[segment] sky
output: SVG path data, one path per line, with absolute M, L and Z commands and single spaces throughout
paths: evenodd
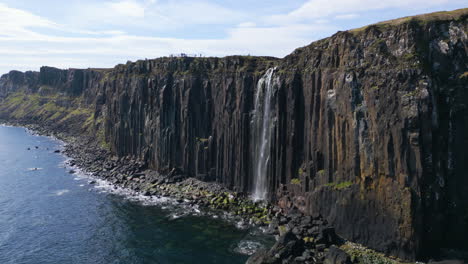
M 331 35 L 341 30 L 346 30 L 386 20 L 412 15 L 468 7 L 468 0 L 248 0 L 103 0 L 99 1 L 83 0 L 0 0 L 0 75 L 11 70 L 37 70 L 44 65 L 60 68 L 86 68 L 93 67 L 106 68 L 138 59 L 155 58 L 179 53 L 200 54 L 206 56 L 249 55 L 284 57 L 295 49 L 309 44 L 314 41 Z

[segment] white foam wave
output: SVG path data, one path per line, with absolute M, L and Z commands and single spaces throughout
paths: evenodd
M 263 249 L 264 247 L 260 242 L 248 240 L 241 240 L 234 249 L 234 251 L 240 254 L 247 255 L 252 255 L 260 249 Z
M 93 174 L 85 172 L 76 165 L 69 166 L 71 159 L 67 159 L 65 163 L 67 171 L 71 169 L 75 171 L 74 178 L 77 181 L 86 180 L 88 184 L 93 184 L 89 191 L 96 191 L 100 193 L 116 195 L 120 196 L 129 201 L 136 202 L 144 206 L 157 206 L 163 210 L 167 211 L 168 219 L 174 220 L 182 217 L 193 216 L 202 216 L 204 215 L 230 222 L 240 229 L 245 229 L 249 228 L 249 225 L 243 222 L 239 225 L 239 219 L 227 212 L 221 213 L 208 210 L 203 210 L 196 204 L 192 204 L 192 202 L 188 200 L 181 201 L 170 197 L 156 196 L 147 196 L 127 188 L 120 187 L 108 181 L 94 177 Z M 79 184 L 83 187 L 87 184 Z
M 62 189 L 64 190 L 59 190 L 54 193 L 56 196 L 61 196 L 71 191 L 67 189 Z
M 170 219 L 174 220 L 177 219 L 178 219 L 187 215 L 188 214 L 182 214 L 174 213 L 170 215 Z
M 121 196 L 126 199 L 131 201 L 138 202 L 146 206 L 160 205 L 164 204 L 171 205 L 176 204 L 176 200 L 171 198 L 164 197 L 150 196 L 145 196 L 138 192 L 125 188 L 120 187 L 108 181 L 94 177 L 91 173 L 88 173 L 84 171 L 77 166 L 69 166 L 71 159 L 67 159 L 63 164 L 66 165 L 65 169 L 70 170 L 71 168 L 74 172 L 74 180 L 78 181 L 82 181 L 84 180 L 88 181 L 88 184 L 93 184 L 93 188 L 89 190 L 94 190 L 100 193 L 108 193 Z M 84 184 L 79 185 L 84 187 Z
M 31 171 L 36 171 L 44 169 L 42 168 L 29 168 L 26 170 Z
M 235 224 L 236 228 L 243 230 L 247 229 L 248 228 L 249 228 L 248 222 L 247 224 L 244 220 L 240 220 L 242 221 L 237 221 Z

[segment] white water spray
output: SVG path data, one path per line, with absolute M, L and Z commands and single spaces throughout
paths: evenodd
M 253 199 L 257 201 L 266 199 L 268 190 L 267 181 L 268 164 L 270 160 L 270 153 L 271 139 L 274 127 L 274 121 L 272 117 L 272 102 L 274 90 L 274 73 L 276 68 L 270 68 L 262 78 L 258 82 L 255 100 L 255 108 L 253 113 L 252 126 L 252 130 L 253 162 L 254 188 Z

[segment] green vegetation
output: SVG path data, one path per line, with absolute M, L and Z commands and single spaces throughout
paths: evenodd
M 345 189 L 353 185 L 354 184 L 350 181 L 344 181 L 346 182 L 336 183 L 332 182 L 325 185 L 325 186 L 334 188 L 336 190 L 340 190 Z
M 0 109 L 0 112 L 9 112 L 12 117 L 18 119 L 24 118 L 28 115 L 33 113 L 37 113 L 41 108 L 39 97 L 38 95 L 27 95 L 23 93 L 16 93 L 11 95 L 4 100 L 2 104 L 2 109 Z
M 468 71 L 465 72 L 458 77 L 461 79 L 465 78 L 468 79 Z
M 391 27 L 399 26 L 400 25 L 410 23 L 417 23 L 423 25 L 433 21 L 456 20 L 458 20 L 468 13 L 468 8 L 463 8 L 465 9 L 460 9 L 452 11 L 447 11 L 437 12 L 425 14 L 414 16 L 405 17 L 397 19 L 385 21 L 355 29 L 349 30 L 350 33 L 358 33 L 363 32 L 367 29 L 371 27 L 376 27 L 381 30 Z
M 102 117 L 95 119 L 94 112 L 91 108 L 86 107 L 81 97 L 72 97 L 56 94 L 47 93 L 39 94 L 28 94 L 24 92 L 18 92 L 7 96 L 0 106 L 0 116 L 7 116 L 18 121 L 25 120 L 32 120 L 54 126 L 59 126 L 68 127 L 71 129 L 75 129 L 77 133 L 81 131 L 89 133 L 95 133 L 97 139 L 103 148 L 110 149 L 110 145 L 106 141 L 104 133 Z M 41 89 L 48 89 L 44 87 Z
M 317 171 L 317 176 L 324 176 L 326 174 L 326 170 L 322 169 L 322 170 Z
M 387 257 L 383 254 L 377 252 L 373 250 L 366 248 L 361 245 L 349 242 L 345 242 L 347 243 L 340 247 L 343 250 L 351 256 L 351 262 L 359 264 L 404 264 L 404 263 Z M 408 264 L 410 263 L 405 263 Z
M 50 86 L 44 85 L 40 87 L 38 91 L 39 93 L 39 94 L 43 95 L 47 95 L 52 94 L 54 93 L 54 89 Z
M 301 168 L 299 168 L 298 173 L 299 176 L 301 176 L 305 173 L 303 169 Z
M 93 126 L 94 122 L 94 113 L 92 113 L 85 121 L 82 126 L 82 128 L 86 130 L 90 130 Z
M 406 97 L 413 97 L 417 95 L 417 90 L 412 90 L 414 91 L 410 91 L 402 96 Z
M 85 106 L 81 97 L 72 97 L 58 94 L 53 92 L 51 88 L 43 85 L 40 89 L 44 92 L 30 94 L 22 91 L 11 94 L 3 100 L 0 106 L 0 116 L 7 116 L 11 119 L 20 121 L 31 120 L 38 122 L 49 124 L 53 126 L 63 126 L 82 124 L 80 128 L 84 131 L 92 132 L 94 117 L 93 110 Z
M 282 234 L 283 234 L 287 232 L 287 227 L 284 225 L 280 225 L 279 227 L 278 225 L 278 229 L 281 235 Z
M 297 178 L 293 178 L 295 179 L 291 179 L 291 184 L 296 185 L 300 185 L 301 184 L 301 180 Z
M 95 127 L 97 127 L 96 136 L 98 141 L 103 149 L 110 150 L 111 148 L 109 142 L 108 143 L 105 136 L 105 132 L 103 123 L 103 119 L 104 118 L 100 117 L 95 121 Z
M 411 61 L 415 59 L 418 56 L 414 53 L 407 53 L 402 56 L 403 60 L 407 61 Z
M 208 141 L 210 139 L 206 138 L 201 138 L 197 137 L 196 140 L 203 143 Z
M 28 94 L 22 92 L 18 92 L 7 97 L 0 108 L 0 112 L 8 113 L 8 114 L 17 119 L 29 118 L 42 121 L 50 120 L 53 121 L 65 121 L 75 115 L 86 115 L 87 118 L 91 114 L 91 110 L 86 108 L 80 108 L 75 100 L 68 97 L 57 95 L 50 95 Z M 64 105 L 69 105 L 69 107 L 65 107 Z
M 83 108 L 77 108 L 72 111 L 67 113 L 68 114 L 64 117 L 63 117 L 61 121 L 66 121 L 72 118 L 74 118 L 78 116 L 83 116 L 87 117 L 85 122 L 93 115 L 93 111 L 91 109 Z
M 375 41 L 370 45 L 370 48 L 375 49 L 377 49 L 382 45 L 386 43 L 386 40 L 384 39 L 379 39 Z

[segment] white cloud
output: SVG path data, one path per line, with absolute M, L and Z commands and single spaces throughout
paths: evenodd
M 267 21 L 271 23 L 281 24 L 288 23 L 295 23 L 303 21 L 309 21 L 320 18 L 329 17 L 335 15 L 360 12 L 372 10 L 377 10 L 387 8 L 415 8 L 428 7 L 450 3 L 460 0 L 309 0 L 299 8 L 287 14 L 274 15 L 267 18 Z
M 352 13 L 350 14 L 343 14 L 337 15 L 336 14 L 335 19 L 353 19 L 359 17 L 359 15 L 357 14 Z
M 238 22 L 249 17 L 243 13 L 233 10 L 224 7 L 216 4 L 202 1 L 190 1 L 184 0 L 182 1 L 173 1 L 163 4 L 157 4 L 148 8 L 150 13 L 152 11 L 157 16 L 161 16 L 171 18 L 174 23 L 181 24 L 218 24 Z
M 64 33 L 64 32 L 71 33 L 91 35 L 120 35 L 125 33 L 123 31 L 115 30 L 95 31 L 74 29 L 70 27 L 58 24 L 47 19 L 19 9 L 12 8 L 0 3 L 0 37 L 8 40 L 12 39 L 17 40 L 29 40 L 47 38 L 49 37 L 35 31 L 36 28 L 42 28 Z
M 0 3 L 0 25 L 2 29 L 7 29 L 8 26 L 21 27 L 46 27 L 53 28 L 57 26 L 55 23 L 47 19 L 43 18 L 22 10 L 18 9 L 11 8 L 4 4 Z
M 107 36 L 75 37 L 64 37 L 39 34 L 32 36 L 0 37 L 0 55 L 26 55 L 49 56 L 72 54 L 77 55 L 126 56 L 133 57 L 157 57 L 179 52 L 198 53 L 221 56 L 231 54 L 257 54 L 283 56 L 290 52 L 296 47 L 307 44 L 314 35 L 330 29 L 329 26 L 317 25 L 294 25 L 282 27 L 243 27 L 230 29 L 226 38 L 218 39 L 190 39 L 135 36 L 126 34 Z
M 7 37 L 25 36 L 32 37 L 39 35 L 30 29 L 33 28 L 48 28 L 55 29 L 59 27 L 58 25 L 51 21 L 47 19 L 40 17 L 28 12 L 21 10 L 8 7 L 4 4 L 0 3 L 0 36 Z
M 41 65 L 46 65 L 64 68 L 110 67 L 131 60 L 166 56 L 172 53 L 189 53 L 204 54 L 208 56 L 243 55 L 265 55 L 283 57 L 298 47 L 306 45 L 315 40 L 335 32 L 340 28 L 337 21 L 347 25 L 355 17 L 363 18 L 367 12 L 384 8 L 408 8 L 419 5 L 428 6 L 446 3 L 450 0 L 380 0 L 310 0 L 300 7 L 288 13 L 272 16 L 267 14 L 255 16 L 249 15 L 250 10 L 242 11 L 232 10 L 205 0 L 111 0 L 103 2 L 98 1 L 72 7 L 75 16 L 65 14 L 60 24 L 48 19 L 23 10 L 13 8 L 0 3 L 0 73 L 13 69 L 24 70 L 38 70 Z M 214 37 L 209 36 L 169 37 L 171 32 L 184 32 L 199 27 L 210 32 L 212 25 L 221 28 L 222 33 Z
M 288 54 L 296 48 L 308 44 L 315 34 L 329 29 L 320 25 L 307 26 L 303 25 L 292 25 L 284 27 L 262 27 L 234 28 L 229 31 L 227 37 L 215 39 L 190 39 L 135 36 L 126 34 L 102 37 L 103 36 L 87 37 L 63 37 L 42 35 L 18 38 L 0 37 L 0 55 L 3 59 L 3 65 L 0 65 L 0 72 L 5 72 L 14 69 L 37 69 L 42 65 L 46 65 L 63 68 L 74 67 L 79 68 L 86 67 L 111 67 L 119 63 L 124 63 L 128 60 L 132 60 L 165 56 L 174 53 L 187 53 L 204 54 L 208 56 L 245 55 L 249 54 L 275 56 L 281 57 Z M 5 62 L 12 62 L 6 66 Z
M 108 30 L 98 31 L 85 29 L 81 30 L 73 29 L 64 25 L 60 25 L 27 12 L 12 8 L 8 8 L 8 13 L 23 12 L 25 16 L 30 17 L 29 23 L 15 27 L 11 33 L 4 29 L 0 34 L 0 55 L 3 59 L 0 65 L 0 72 L 5 72 L 11 69 L 38 69 L 40 65 L 47 65 L 64 68 L 73 67 L 111 67 L 118 63 L 122 63 L 129 59 L 132 60 L 158 57 L 180 52 L 202 54 L 209 56 L 222 56 L 234 54 L 245 54 L 284 56 L 297 47 L 309 43 L 311 38 L 304 35 L 313 34 L 321 30 L 318 26 L 290 25 L 279 27 L 261 27 L 253 22 L 239 23 L 247 16 L 216 5 L 200 2 L 188 2 L 184 5 L 178 7 L 174 2 L 170 2 L 165 5 L 146 7 L 143 12 L 145 20 L 148 16 L 156 16 L 161 12 L 167 17 L 166 26 L 172 23 L 176 26 L 186 24 L 215 24 L 218 20 L 236 22 L 231 29 L 226 30 L 226 37 L 205 39 L 201 38 L 195 39 L 160 37 L 153 37 L 133 35 L 120 30 Z M 129 15 L 122 12 L 107 12 L 100 19 L 121 20 Z M 53 30 L 56 34 L 34 32 L 28 28 L 35 25 L 42 25 Z M 96 13 L 102 12 L 103 5 L 98 6 L 94 5 L 89 11 L 84 19 L 91 20 Z M 138 8 L 131 11 L 135 21 L 141 19 L 142 12 Z M 61 33 L 67 33 L 80 34 L 76 36 Z M 214 17 L 209 14 L 217 14 L 221 16 Z M 117 5 L 124 2 L 112 2 Z M 112 7 L 119 9 L 122 5 Z M 154 2 L 155 5 L 159 5 L 159 2 Z
M 131 0 L 123 0 L 121 1 L 98 1 L 91 3 L 76 3 L 69 9 L 64 21 L 66 24 L 70 24 L 80 28 L 93 28 L 93 26 L 102 24 L 114 26 L 117 25 L 130 25 L 138 23 L 144 20 L 145 17 L 146 7 L 138 2 Z
M 115 2 L 111 2 L 105 3 L 105 6 L 110 8 L 108 12 L 112 12 L 114 16 L 136 17 L 144 17 L 145 13 L 145 9 L 144 6 L 139 3 L 135 1 L 129 0 L 122 0 L 124 1 Z
M 237 26 L 240 28 L 247 28 L 256 27 L 256 23 L 252 22 L 243 22 L 245 23 L 241 23 Z
M 160 30 L 168 31 L 188 27 L 207 25 L 222 25 L 242 22 L 249 17 L 242 12 L 236 11 L 208 1 L 202 0 L 155 1 L 149 0 L 140 1 L 132 0 L 122 0 L 117 2 L 94 2 L 90 4 L 76 4 L 68 15 L 67 23 L 79 26 L 85 28 L 107 25 L 129 27 L 135 27 L 139 29 L 145 29 L 149 31 Z

